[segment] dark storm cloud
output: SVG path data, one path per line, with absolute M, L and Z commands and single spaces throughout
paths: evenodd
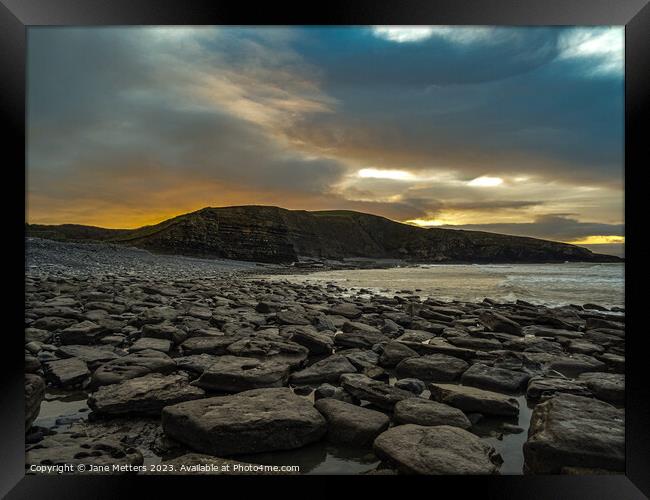
M 333 45 L 324 47 L 315 42 L 305 50 L 307 57 L 324 63 L 325 89 L 343 103 L 340 114 L 306 116 L 292 132 L 303 139 L 383 168 L 434 169 L 456 169 L 469 176 L 512 172 L 549 175 L 575 182 L 607 183 L 620 187 L 623 146 L 623 79 L 621 73 L 592 74 L 599 60 L 588 57 L 562 57 L 569 29 L 551 28 L 495 29 L 494 37 L 463 45 L 440 37 L 412 43 L 397 43 L 378 39 L 367 32 L 342 29 L 324 33 L 332 35 Z
M 303 30 L 304 38 L 296 48 L 307 60 L 316 62 L 323 71 L 325 82 L 333 88 L 338 85 L 344 86 L 387 87 L 395 85 L 411 85 L 422 86 L 479 83 L 502 79 L 529 71 L 551 61 L 558 53 L 557 38 L 560 30 L 544 28 L 508 28 L 487 30 L 484 36 L 471 39 L 472 29 L 465 29 L 469 40 L 464 41 L 462 35 L 454 38 L 434 36 L 411 43 L 399 43 L 379 37 L 369 29 L 333 28 Z
M 494 232 L 561 241 L 577 240 L 595 235 L 624 236 L 624 224 L 607 224 L 592 222 L 582 222 L 565 215 L 545 215 L 537 217 L 534 222 L 526 223 L 469 224 L 454 226 L 447 226 L 456 229 L 461 229 Z
M 431 198 L 413 198 L 406 197 L 393 201 L 369 201 L 371 193 L 352 189 L 344 192 L 344 197 L 337 198 L 337 206 L 348 209 L 378 213 L 394 220 L 405 221 L 417 219 L 430 219 L 449 210 L 470 213 L 474 212 L 484 214 L 496 214 L 506 210 L 512 210 L 525 209 L 544 205 L 544 201 L 510 200 L 488 200 L 448 201 Z
M 418 206 L 427 211 L 428 215 L 434 215 L 439 211 L 446 209 L 487 212 L 493 210 L 528 208 L 542 205 L 545 203 L 541 201 L 511 200 L 493 200 L 471 201 L 433 201 L 429 199 L 419 198 L 403 199 L 404 202 L 414 206 Z

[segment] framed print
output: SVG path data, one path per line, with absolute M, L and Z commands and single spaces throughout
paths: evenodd
M 644 375 L 642 216 L 642 153 L 646 152 L 649 8 L 644 1 L 332 2 L 315 11 L 302 7 L 255 7 L 229 2 L 1 0 L 2 96 L 8 152 L 6 225 L 10 259 L 24 253 L 24 273 L 13 264 L 5 336 L 2 493 L 9 498 L 108 498 L 179 481 L 302 481 L 362 481 L 403 488 L 404 482 L 499 498 L 644 498 L 648 493 L 648 390 Z

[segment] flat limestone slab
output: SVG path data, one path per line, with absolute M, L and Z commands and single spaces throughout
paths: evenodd
M 343 374 L 340 379 L 340 384 L 344 389 L 355 397 L 361 400 L 365 400 L 380 408 L 388 410 L 392 410 L 397 402 L 409 398 L 416 397 L 413 393 L 395 387 L 380 381 L 374 380 L 362 374 Z
M 587 388 L 592 392 L 595 397 L 605 402 L 623 404 L 625 397 L 625 375 L 621 374 L 611 373 L 592 372 L 579 375 L 578 381 L 584 383 Z
M 290 378 L 291 384 L 300 384 L 335 383 L 339 381 L 341 375 L 348 373 L 356 373 L 356 369 L 345 356 L 336 354 L 328 357 L 302 370 L 293 373 Z
M 431 427 L 407 424 L 394 427 L 383 433 L 375 440 L 373 447 L 376 455 L 383 460 L 397 467 L 401 473 L 435 475 L 442 474 L 482 474 L 497 474 L 501 460 L 495 449 L 473 434 L 460 428 L 444 425 Z
M 61 344 L 65 345 L 74 344 L 91 344 L 95 342 L 104 330 L 101 326 L 91 321 L 86 320 L 70 326 L 59 332 L 59 337 Z
M 171 340 L 148 337 L 144 337 L 139 339 L 129 348 L 129 352 L 136 352 L 146 350 L 151 350 L 160 351 L 164 353 L 169 353 L 172 347 L 172 343 Z
M 532 414 L 528 440 L 524 445 L 525 470 L 538 474 L 559 473 L 563 468 L 572 467 L 603 469 L 613 471 L 625 471 L 625 415 L 624 410 L 595 399 L 569 394 L 560 394 L 536 406 Z
M 254 389 L 230 396 L 209 398 L 185 402 L 164 408 L 162 412 L 162 424 L 164 432 L 169 436 L 196 451 L 217 456 L 224 456 L 299 448 L 322 438 L 327 429 L 325 420 L 308 400 L 296 395 L 288 388 Z
M 334 399 L 326 398 L 318 400 L 315 404 L 316 409 L 324 416 L 328 423 L 328 439 L 333 442 L 348 445 L 369 446 L 379 434 L 388 429 L 390 422 L 389 417 L 383 413 Z
M 108 362 L 100 366 L 94 373 L 90 384 L 94 387 L 113 384 L 152 373 L 161 373 L 165 374 L 173 372 L 176 368 L 176 362 L 165 354 L 159 351 L 151 350 L 142 350 Z
M 57 354 L 65 358 L 77 358 L 88 364 L 89 368 L 93 369 L 101 364 L 118 358 L 123 355 L 118 352 L 110 346 L 97 346 L 75 345 L 65 345 L 57 348 Z
M 163 407 L 184 401 L 201 398 L 205 395 L 203 389 L 189 385 L 188 376 L 176 374 L 166 376 L 158 373 L 153 373 L 144 376 L 126 380 L 120 383 L 100 387 L 95 393 L 91 394 L 88 400 L 88 405 L 93 411 L 104 414 L 113 415 L 143 414 L 148 415 L 159 415 Z
M 198 386 L 208 390 L 226 392 L 240 392 L 253 389 L 279 387 L 286 386 L 289 376 L 289 365 L 275 361 L 261 361 L 257 359 L 237 356 L 219 356 L 211 366 L 207 368 L 196 382 Z
M 462 411 L 456 408 L 434 401 L 422 398 L 410 398 L 398 402 L 395 406 L 394 411 L 394 418 L 397 424 L 413 424 L 427 426 L 447 425 L 457 427 L 464 429 L 471 427 L 471 423 Z
M 44 373 L 47 380 L 54 385 L 64 387 L 68 387 L 81 384 L 91 375 L 85 362 L 77 358 L 68 358 L 44 363 Z
M 589 397 L 591 394 L 590 390 L 581 382 L 570 379 L 558 377 L 548 377 L 536 376 L 531 378 L 527 386 L 526 397 L 533 400 L 540 400 L 547 399 L 561 393 L 566 393 Z
M 452 381 L 458 379 L 463 372 L 469 368 L 468 363 L 464 360 L 443 354 L 434 354 L 418 357 L 412 357 L 402 360 L 396 367 L 396 373 L 399 378 L 417 378 L 421 380 L 443 382 Z
M 261 338 L 244 338 L 231 344 L 227 349 L 228 353 L 237 356 L 256 358 L 262 360 L 272 360 L 285 363 L 294 368 L 302 366 L 309 354 L 309 350 L 305 347 L 294 342 L 282 340 L 268 340 Z
M 521 391 L 526 388 L 528 382 L 531 376 L 525 373 L 502 368 L 489 366 L 481 363 L 476 363 L 461 375 L 461 382 L 465 385 L 473 386 L 482 389 L 487 390 L 500 391 L 512 393 Z
M 491 415 L 510 416 L 516 416 L 519 412 L 519 405 L 515 398 L 489 391 L 467 386 L 448 384 L 430 384 L 431 399 L 457 408 L 466 412 L 474 412 Z

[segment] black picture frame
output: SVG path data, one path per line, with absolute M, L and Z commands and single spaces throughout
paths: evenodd
M 365 486 L 406 488 L 406 495 L 414 484 L 426 494 L 480 495 L 479 498 L 590 498 L 643 498 L 650 493 L 650 391 L 646 376 L 643 323 L 645 300 L 642 287 L 646 269 L 641 243 L 643 213 L 647 212 L 642 196 L 643 153 L 649 151 L 644 131 L 649 129 L 650 61 L 650 7 L 647 0 L 425 0 L 366 0 L 330 1 L 321 4 L 265 3 L 255 5 L 227 0 L 0 0 L 0 104 L 5 131 L 4 152 L 5 197 L 4 223 L 9 235 L 3 248 L 12 273 L 6 273 L 5 309 L 4 354 L 0 367 L 2 374 L 0 441 L 0 494 L 9 498 L 108 498 L 136 496 L 139 489 L 153 497 L 152 486 L 163 488 L 168 495 L 206 494 L 193 490 L 188 481 L 202 481 L 202 487 L 219 488 L 208 494 L 223 494 L 224 485 L 216 485 L 215 478 L 177 477 L 24 476 L 24 416 L 22 339 L 18 332 L 24 323 L 24 277 L 18 264 L 21 251 L 24 258 L 25 188 L 25 86 L 26 30 L 31 25 L 125 25 L 248 24 L 252 25 L 325 24 L 355 25 L 388 24 L 527 25 L 625 25 L 625 112 L 626 328 L 626 475 L 597 476 L 391 477 L 354 478 Z M 258 481 L 273 481 L 282 491 L 292 480 L 309 489 L 312 477 L 254 478 Z M 318 488 L 337 490 L 337 481 L 327 481 Z M 237 477 L 218 477 L 236 489 Z M 247 476 L 245 485 L 252 484 Z

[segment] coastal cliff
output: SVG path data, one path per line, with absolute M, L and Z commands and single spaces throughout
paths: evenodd
M 176 217 L 154 225 L 131 230 L 99 228 L 75 225 L 26 225 L 27 236 L 61 240 L 81 240 L 104 241 L 134 246 L 158 253 L 264 262 L 285 263 L 295 262 L 301 257 L 338 260 L 347 258 L 398 259 L 413 262 L 473 262 L 477 263 L 520 262 L 562 262 L 566 261 L 617 262 L 622 260 L 614 256 L 595 254 L 587 249 L 569 244 L 530 238 L 482 232 L 435 228 L 422 228 L 396 222 L 378 216 L 351 211 L 301 211 L 269 206 L 239 206 L 219 208 L 206 208 Z

